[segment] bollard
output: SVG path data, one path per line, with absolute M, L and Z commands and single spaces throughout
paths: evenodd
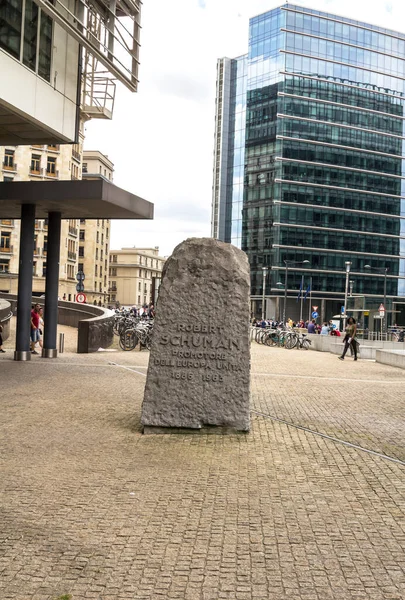
M 63 353 L 64 351 L 64 333 L 60 333 L 59 336 L 59 353 Z

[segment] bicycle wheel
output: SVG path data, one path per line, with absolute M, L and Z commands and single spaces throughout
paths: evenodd
M 309 350 L 311 343 L 309 340 L 305 339 L 302 342 L 301 347 L 306 350 Z
M 287 334 L 285 338 L 285 342 L 284 344 L 285 348 L 290 349 L 292 349 L 296 347 L 297 343 L 297 337 L 293 334 Z
M 274 346 L 278 345 L 279 341 L 279 339 L 277 333 L 273 331 L 270 331 L 265 338 L 264 343 L 268 346 Z
M 255 335 L 255 341 L 259 344 L 263 343 L 262 342 L 263 330 L 259 328 Z
M 137 346 L 138 342 L 138 337 L 134 329 L 126 329 L 120 336 L 119 344 L 122 350 L 127 351 L 131 351 Z

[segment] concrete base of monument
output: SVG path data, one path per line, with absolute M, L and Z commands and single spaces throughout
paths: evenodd
M 167 427 L 148 426 L 144 426 L 143 430 L 143 434 L 147 435 L 156 434 L 160 435 L 165 434 L 208 435 L 212 434 L 223 435 L 230 435 L 241 434 L 245 435 L 249 433 L 249 430 L 243 429 L 238 429 L 234 427 L 218 426 L 206 426 L 199 428 L 189 428 Z

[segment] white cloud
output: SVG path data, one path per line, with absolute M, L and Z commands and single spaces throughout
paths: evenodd
M 248 52 L 248 18 L 281 5 L 275 0 L 199 0 L 194 3 L 189 0 L 149 0 L 143 4 L 142 19 L 139 93 L 132 94 L 118 84 L 113 122 L 92 121 L 87 124 L 85 148 L 98 149 L 107 154 L 115 164 L 115 183 L 156 204 L 154 222 L 130 221 L 114 221 L 112 228 L 112 247 L 131 246 L 159 246 L 164 255 L 170 254 L 174 246 L 189 236 L 210 236 L 210 228 L 216 63 L 217 58 L 225 56 L 234 57 Z M 405 29 L 405 2 L 401 0 L 380 2 L 363 0 L 308 0 L 308 5 L 313 8 L 379 24 L 384 27 Z

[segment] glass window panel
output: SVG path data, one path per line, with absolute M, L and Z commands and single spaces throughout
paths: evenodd
M 38 18 L 38 6 L 31 0 L 26 0 L 25 9 L 24 35 L 23 56 L 23 63 L 32 70 L 35 70 L 36 66 L 37 42 Z
M 0 2 L 0 47 L 19 60 L 20 57 L 21 28 L 22 24 L 22 0 L 10 0 L 9 2 Z
M 52 31 L 53 31 L 51 18 L 41 11 L 40 34 L 38 69 L 38 74 L 48 81 L 50 81 L 51 71 L 52 42 Z

